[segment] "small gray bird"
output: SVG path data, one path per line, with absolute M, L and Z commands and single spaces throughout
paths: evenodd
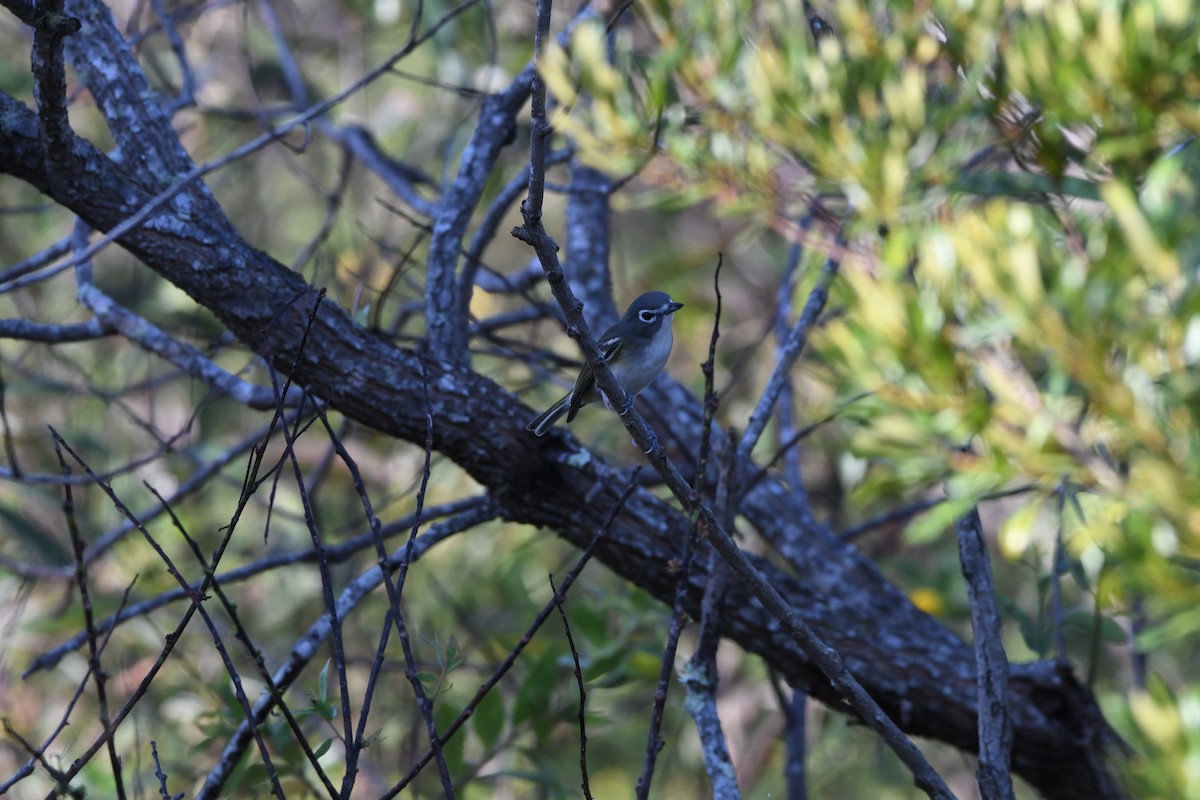
M 609 328 L 597 341 L 612 372 L 624 389 L 632 396 L 649 386 L 665 366 L 673 345 L 672 315 L 684 306 L 660 290 L 642 294 L 630 305 L 621 321 Z M 526 429 L 541 437 L 566 413 L 568 424 L 574 419 L 581 407 L 601 399 L 590 364 L 584 363 L 572 391 L 528 424 Z

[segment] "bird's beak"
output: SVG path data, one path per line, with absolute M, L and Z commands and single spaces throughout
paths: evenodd
M 684 304 L 674 301 L 673 301 L 668 304 L 668 313 L 674 313 L 684 307 Z

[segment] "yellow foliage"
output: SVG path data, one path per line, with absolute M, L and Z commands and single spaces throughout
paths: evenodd
M 935 616 L 941 615 L 945 609 L 945 602 L 940 592 L 930 588 L 925 587 L 915 589 L 909 592 L 909 599 L 913 604 L 926 613 Z

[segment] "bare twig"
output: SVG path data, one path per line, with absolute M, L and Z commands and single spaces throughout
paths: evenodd
M 716 655 L 722 634 L 722 609 L 731 580 L 730 567 L 722 561 L 715 550 L 709 550 L 709 576 L 701 603 L 700 628 L 694 653 L 683 671 L 681 683 L 688 695 L 683 707 L 692 718 L 700 741 L 703 761 L 713 789 L 713 797 L 725 800 L 737 800 L 740 796 L 736 775 L 717 707 L 719 672 L 716 662 Z M 731 449 L 722 451 L 714 504 L 724 530 L 732 530 L 735 514 L 733 503 L 735 467 Z M 737 437 L 730 430 L 728 439 L 733 442 Z
M 1 319 L 0 324 L 0 338 L 55 344 L 87 341 L 111 336 L 117 332 L 112 326 L 94 318 L 85 323 L 65 324 L 40 324 L 21 319 Z
M 196 795 L 197 800 L 213 800 L 223 796 L 223 787 L 242 757 L 255 728 L 265 720 L 274 707 L 274 699 L 265 692 L 255 703 L 252 722 L 242 722 L 226 743 L 219 761 L 207 775 L 205 784 Z M 331 632 L 330 615 L 326 613 L 316 620 L 296 642 L 289 655 L 271 677 L 282 692 L 291 686 L 312 659 Z M 433 526 L 418 538 L 411 557 L 413 563 L 438 544 L 495 516 L 498 509 L 491 503 L 463 512 Z M 349 583 L 338 598 L 337 605 L 339 616 L 344 618 L 382 583 L 384 570 L 377 563 Z M 406 545 L 390 555 L 385 570 L 396 569 L 408 549 Z
M 165 800 L 182 800 L 186 794 L 181 792 L 173 796 L 169 794 L 167 783 L 168 777 L 162 768 L 157 749 L 157 742 L 151 739 L 151 748 L 152 756 L 155 766 L 155 776 L 159 779 L 160 796 Z
M 317 555 L 312 548 L 295 552 L 274 554 L 215 576 L 215 580 L 225 585 L 246 580 L 260 574 L 285 566 L 316 561 Z M 121 609 L 97 623 L 97 630 L 106 633 L 124 622 L 141 617 L 172 602 L 188 599 L 191 595 L 180 587 Z M 86 632 L 82 632 L 33 660 L 22 676 L 26 679 L 36 672 L 54 668 L 65 655 L 78 649 L 86 643 Z M 425 510 L 424 516 L 427 523 L 432 520 L 462 514 L 474 514 L 487 509 L 489 505 L 486 497 L 473 497 Z M 375 535 L 369 531 L 326 549 L 328 563 L 344 563 L 371 544 Z M 412 515 L 384 526 L 379 533 L 385 540 L 411 529 Z M 190 587 L 193 592 L 199 592 L 203 584 L 195 581 Z M 166 509 L 161 504 L 155 508 L 155 514 L 161 513 Z M 135 515 L 145 523 L 149 521 L 148 517 Z M 177 494 L 169 502 L 177 502 Z
M 448 363 L 464 363 L 467 353 L 467 307 L 461 304 L 464 293 L 456 283 L 456 267 L 467 224 L 493 168 L 494 162 L 514 131 L 516 116 L 530 95 L 530 86 L 540 83 L 535 60 L 526 65 L 505 90 L 489 96 L 480 110 L 480 120 L 463 152 L 458 176 L 438 205 L 429 252 L 426 280 L 426 316 L 429 344 L 433 355 Z M 565 42 L 580 21 L 595 15 L 586 4 L 559 35 Z M 534 139 L 542 138 L 535 132 Z
M 167 635 L 165 644 L 154 663 L 122 707 L 112 718 L 101 734 L 70 767 L 62 776 L 68 783 L 114 735 L 133 708 L 145 695 L 195 613 L 206 615 L 201 606 L 204 593 L 211 584 L 211 577 L 228 543 L 232 527 L 211 558 L 200 591 L 194 592 L 162 548 L 107 484 L 98 478 L 83 459 L 51 428 L 56 441 L 89 475 L 106 494 L 120 513 L 129 518 L 161 560 L 171 576 L 189 595 L 191 603 L 173 632 Z M 255 730 L 255 736 L 276 795 L 283 797 L 277 774 L 272 765 L 264 742 Z
M 806 743 L 806 712 L 808 697 L 804 691 L 793 688 L 789 698 L 775 670 L 769 670 L 769 677 L 771 686 L 779 702 L 785 721 L 785 725 L 782 734 L 786 748 L 786 761 L 784 769 L 785 782 L 788 800 L 808 800 L 805 760 L 807 748 Z
M 1052 558 L 1050 582 L 1051 587 L 1052 623 L 1056 653 L 1059 659 L 1066 659 L 1061 582 L 1061 576 L 1066 570 L 1066 557 L 1064 541 L 1064 517 L 1065 505 L 1068 488 L 1065 480 L 1060 483 L 1056 492 L 1056 502 L 1057 522 L 1055 540 Z
M 636 471 L 627 483 L 605 522 L 598 530 L 574 566 L 564 578 L 561 586 L 550 601 L 542 609 L 507 656 L 479 688 L 452 723 L 446 726 L 439 739 L 439 744 L 444 746 L 469 718 L 482 700 L 515 665 L 520 655 L 532 641 L 533 637 L 554 611 L 581 573 L 612 526 L 617 516 L 636 487 Z M 391 800 L 408 786 L 433 757 L 433 750 L 429 749 L 419 758 L 401 780 L 381 796 L 380 800 Z
M 38 750 L 15 730 L 8 719 L 4 718 L 2 722 L 6 734 L 16 740 L 30 756 L 30 763 L 36 763 L 42 766 L 56 783 L 56 792 L 80 799 L 84 798 L 85 794 L 83 790 L 71 787 L 68 780 L 63 772 L 52 765 L 46 758 L 43 750 Z M 17 781 L 16 777 L 3 785 L 4 792 L 10 786 L 14 785 Z M 32 768 L 28 767 L 29 772 L 32 772 Z
M 838 272 L 842 250 L 847 242 L 840 231 L 835 240 L 833 251 L 827 257 L 806 302 L 804 309 L 788 336 L 779 355 L 774 369 L 737 446 L 737 463 L 741 465 L 749 464 L 751 453 L 762 434 L 773 412 L 774 406 L 788 380 L 791 367 L 804 349 L 809 332 L 816 323 L 827 301 L 830 287 Z
M 696 544 L 708 532 L 703 529 L 699 512 L 701 489 L 692 490 L 689 509 L 689 534 L 684 541 L 679 561 L 671 619 L 663 652 L 641 775 L 636 786 L 636 796 L 643 798 L 648 796 L 657 757 L 664 744 L 660 734 L 670 680 L 674 667 L 678 641 L 684 627 L 685 611 L 693 554 Z M 697 458 L 696 475 L 705 475 L 711 450 L 713 421 L 719 406 L 719 399 L 714 389 L 715 359 L 716 348 L 720 333 L 720 320 L 722 308 L 719 280 L 723 259 L 721 254 L 714 272 L 715 309 L 707 359 L 701 366 L 705 379 L 705 412 Z
M 156 194 L 147 202 L 71 259 L 56 265 L 54 273 L 73 267 L 94 255 L 127 233 L 142 225 L 153 214 L 199 179 L 234 162 L 241 160 L 276 142 L 296 129 L 307 125 L 388 72 L 392 66 L 407 56 L 464 12 L 478 4 L 482 0 L 464 0 L 460 4 L 450 9 L 419 36 L 409 41 L 381 63 L 341 91 L 326 100 L 316 103 L 298 115 L 215 160 L 193 166 Z
M 584 797 L 591 800 L 592 796 L 590 790 L 587 766 L 586 704 L 587 696 L 580 664 L 579 654 L 572 636 L 568 619 L 561 601 L 555 603 L 564 627 L 565 634 L 572 658 L 575 678 L 579 693 L 578 715 L 580 735 L 580 751 L 579 760 L 581 776 L 581 787 Z M 549 581 L 556 600 L 560 597 L 551 575 Z
M 565 281 L 557 256 L 557 246 L 545 231 L 541 221 L 545 179 L 545 137 L 550 129 L 546 119 L 546 88 L 540 77 L 535 75 L 532 94 L 531 173 L 529 195 L 522 207 L 524 225 L 512 231 L 515 236 L 535 248 L 553 292 L 568 321 L 568 330 L 583 351 L 593 371 L 597 386 L 620 416 L 630 434 L 680 503 L 687 505 L 693 490 L 667 457 L 664 448 L 637 411 L 629 396 L 613 375 L 580 312 L 582 307 Z M 894 723 L 847 670 L 839 654 L 821 640 L 753 566 L 706 506 L 699 504 L 700 512 L 711 533 L 709 539 L 745 586 L 831 681 L 834 688 L 872 729 L 878 733 L 913 773 L 917 785 L 933 798 L 953 798 L 949 788 L 910 739 Z M 535 53 L 540 57 L 548 37 L 550 0 L 539 0 Z M 814 290 L 802 319 L 814 319 L 824 303 L 821 291 Z M 818 282 L 826 291 L 836 272 L 836 261 L 831 255 Z M 808 328 L 797 324 L 795 348 L 797 355 Z M 755 438 L 747 436 L 741 440 L 752 448 Z M 771 404 L 767 402 L 764 413 L 769 413 Z
M 52 245 L 0 272 L 0 294 L 10 291 L 10 285 L 14 281 L 40 269 L 68 252 L 72 246 L 71 235 L 59 240 Z
M 940 496 L 919 501 L 884 512 L 838 532 L 838 536 L 844 540 L 849 541 L 883 526 L 912 517 L 947 501 L 947 496 Z M 1035 484 L 1023 484 L 1012 488 L 989 493 L 981 497 L 980 501 L 993 500 L 1028 493 L 1041 488 Z
M 261 652 L 255 645 L 249 631 L 243 623 L 236 604 L 228 597 L 220 581 L 214 576 L 211 582 L 212 589 L 234 627 L 236 639 L 243 644 L 245 650 L 251 658 L 261 679 L 273 697 L 306 758 L 331 798 L 336 799 L 336 791 L 302 729 L 298 720 L 284 701 L 283 694 L 273 682 Z M 251 718 L 252 710 L 239 673 L 229 655 L 223 641 L 203 606 L 200 611 L 214 641 L 214 647 L 221 659 L 235 691 L 235 696 L 247 720 Z M 154 487 L 146 483 L 146 487 L 159 501 L 202 569 L 207 568 L 205 556 L 193 537 L 188 532 L 169 504 Z
M 95 624 L 95 617 L 90 594 L 87 569 L 84 557 L 85 545 L 77 524 L 72 486 L 68 483 L 64 487 L 63 510 L 71 540 L 75 559 L 75 580 L 80 593 L 81 605 L 83 610 L 87 637 L 89 671 L 96 685 L 97 695 L 98 717 L 102 727 L 108 728 L 109 723 L 109 706 L 107 694 L 107 675 L 100 661 L 99 637 Z M 114 788 L 120 800 L 125 800 L 124 777 L 120 758 L 113 738 L 108 738 L 107 749 L 113 774 Z M 56 439 L 55 450 L 62 471 L 69 476 L 70 470 Z
M 422 362 L 423 378 L 422 382 L 426 421 L 426 434 L 421 482 L 417 497 L 417 506 L 411 531 L 394 589 L 391 585 L 390 575 L 385 573 L 385 584 L 388 588 L 392 616 L 402 648 L 406 665 L 405 674 L 412 688 L 428 734 L 431 750 L 436 761 L 445 798 L 454 797 L 453 784 L 442 748 L 433 714 L 433 704 L 427 695 L 421 682 L 412 648 L 409 634 L 400 603 L 414 547 L 429 479 L 433 445 L 434 422 L 430 400 L 427 366 Z

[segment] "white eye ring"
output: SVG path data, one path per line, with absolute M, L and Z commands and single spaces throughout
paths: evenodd
M 654 312 L 650 311 L 642 310 L 638 315 L 640 320 L 646 323 L 650 323 L 654 321 L 655 317 Z

